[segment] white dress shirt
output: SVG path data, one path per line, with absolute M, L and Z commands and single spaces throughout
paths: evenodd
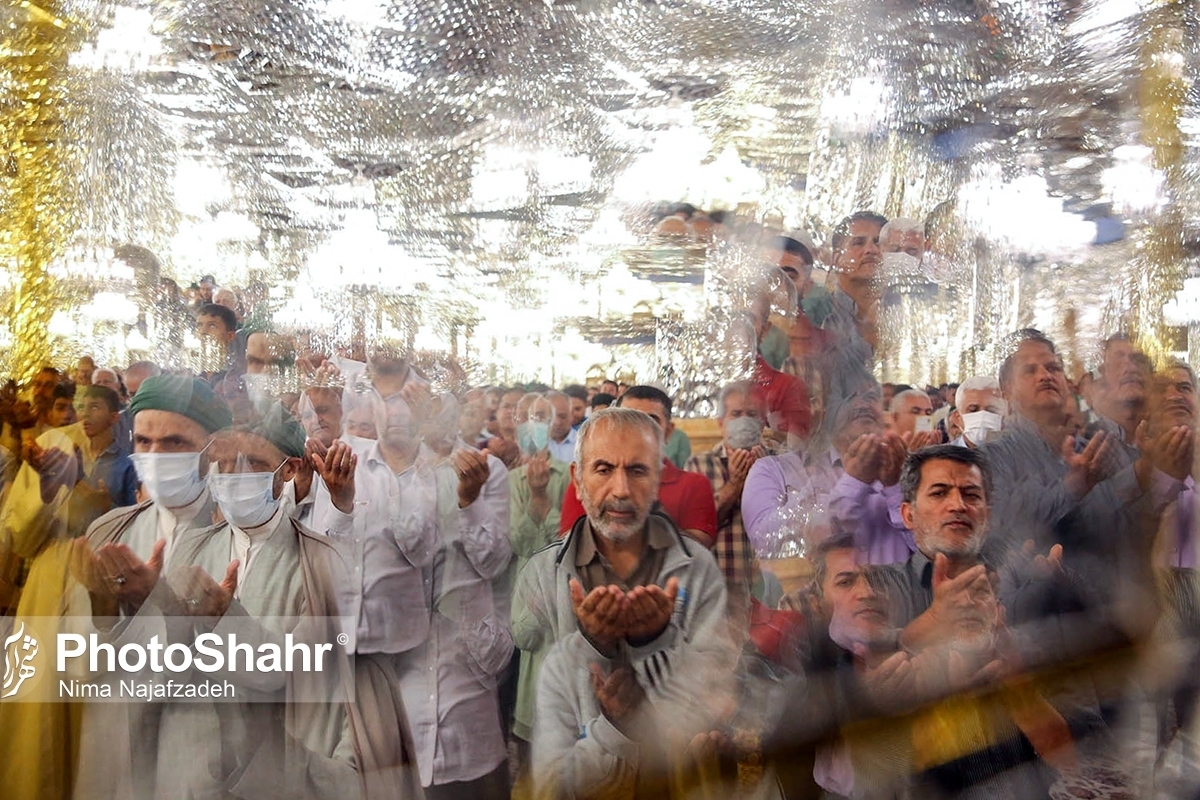
M 458 508 L 458 475 L 444 459 L 436 468 L 440 527 L 439 548 L 431 563 L 422 570 L 427 576 L 425 600 L 431 610 L 429 639 L 401 658 L 400 687 L 411 725 L 419 770 L 423 786 L 475 780 L 492 772 L 507 756 L 498 703 L 497 678 L 509 662 L 514 645 L 508 623 L 507 587 L 494 587 L 494 582 L 504 576 L 512 554 L 509 542 L 509 479 L 507 470 L 499 458 L 488 456 L 489 476 L 477 499 L 465 509 Z
M 548 449 L 551 456 L 567 464 L 573 463 L 575 458 L 575 448 L 577 432 L 572 428 L 562 442 L 555 442 L 552 438 L 549 440 Z
M 349 533 L 341 533 L 346 515 L 334 507 L 327 493 L 317 494 L 312 518 L 314 530 L 325 531 L 344 548 L 350 580 L 338 588 L 339 613 L 358 622 L 351 646 L 358 653 L 401 653 L 418 645 L 428 636 L 429 618 L 422 568 L 430 565 L 437 546 L 437 488 L 428 449 L 422 444 L 412 465 L 396 475 L 383 458 L 377 442 L 358 461 L 355 477 L 355 504 Z

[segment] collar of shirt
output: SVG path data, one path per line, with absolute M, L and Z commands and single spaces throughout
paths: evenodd
M 660 485 L 667 484 L 672 484 L 678 481 L 682 476 L 684 471 L 677 467 L 668 459 L 664 458 L 662 472 L 660 478 Z
M 288 518 L 281 505 L 266 523 L 249 530 L 243 530 L 230 524 L 231 538 L 231 559 L 240 561 L 237 578 L 238 582 L 234 593 L 234 597 L 240 597 L 240 590 L 249 571 L 255 555 L 265 541 L 271 537 L 280 527 L 281 523 Z
M 189 504 L 172 510 L 159 505 L 160 518 L 170 519 L 172 529 L 179 526 L 192 523 L 210 500 L 210 492 L 206 484 L 197 498 Z
M 841 470 L 843 466 L 840 453 L 831 443 L 826 450 L 819 452 L 807 451 L 803 458 L 804 467 L 817 467 L 823 469 L 828 469 Z
M 204 509 L 210 505 L 210 493 L 206 484 L 200 494 L 192 503 L 174 510 L 170 510 L 164 506 L 156 506 L 158 513 L 158 538 L 166 541 L 166 547 L 164 551 L 164 562 L 170 557 L 175 533 L 181 527 L 189 527 Z M 207 527 L 211 522 L 210 518 L 200 527 Z
M 575 562 L 575 567 L 585 567 L 596 559 L 602 557 L 596 546 L 595 535 L 590 519 L 587 519 L 580 528 L 580 538 L 576 549 Z M 670 531 L 656 517 L 652 516 L 647 521 L 647 535 L 646 544 L 648 549 L 668 549 L 673 545 L 675 540 Z
M 119 457 L 123 452 L 115 438 L 109 445 L 96 456 L 92 456 L 90 446 L 81 449 L 85 473 L 90 475 L 96 463 L 106 456 Z
M 932 589 L 932 580 L 933 564 L 921 551 L 915 550 L 909 558 L 907 565 L 907 569 L 914 583 L 928 589 Z
M 422 442 L 418 447 L 417 453 L 412 462 L 408 467 L 399 473 L 393 473 L 398 476 L 406 474 L 415 467 L 434 463 L 437 459 L 436 454 Z M 375 441 L 366 454 L 366 460 L 368 464 L 380 465 L 390 471 L 390 467 L 382 455 L 378 441 Z

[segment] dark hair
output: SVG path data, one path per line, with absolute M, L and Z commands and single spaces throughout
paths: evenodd
M 637 385 L 629 387 L 626 391 L 616 402 L 617 406 L 622 406 L 624 402 L 629 399 L 653 401 L 662 405 L 665 416 L 665 422 L 669 422 L 671 418 L 672 408 L 671 400 L 667 394 L 658 388 L 647 385 Z
M 617 400 L 612 394 L 599 392 L 592 396 L 591 405 L 592 408 L 612 406 L 611 405 Z
M 727 219 L 730 217 L 730 212 L 723 209 L 718 209 L 710 212 L 708 216 L 711 221 L 715 224 L 726 224 Z
M 114 413 L 120 411 L 120 399 L 117 392 L 108 387 L 99 385 L 90 385 L 84 388 L 83 399 L 90 399 L 94 398 L 103 400 L 109 408 L 109 411 Z
M 586 387 L 578 384 L 572 384 L 562 388 L 562 393 L 571 398 L 578 399 L 585 403 L 588 401 L 588 393 Z
M 1131 342 L 1132 340 L 1128 334 L 1123 332 L 1117 332 L 1106 338 L 1103 343 L 1103 352 L 1106 354 L 1114 342 Z
M 992 492 L 990 467 L 985 456 L 978 450 L 950 444 L 943 444 L 926 447 L 908 454 L 902 469 L 900 478 L 903 500 L 909 503 L 914 502 L 919 488 L 924 464 L 933 460 L 948 460 L 977 467 L 981 473 L 985 495 L 989 502 Z
M 74 400 L 76 392 L 76 383 L 69 381 L 64 381 L 57 384 L 54 389 L 52 399 L 54 400 L 63 399 Z
M 834 531 L 834 533 L 819 543 L 812 553 L 811 558 L 813 568 L 812 579 L 812 590 L 818 598 L 823 596 L 823 584 L 828 574 L 827 557 L 829 553 L 836 550 L 857 549 L 857 543 L 852 532 L 848 530 Z
M 775 248 L 785 253 L 797 256 L 805 261 L 807 266 L 811 268 L 814 264 L 814 256 L 809 250 L 807 246 L 798 240 L 786 235 L 782 235 L 775 238 L 773 245 Z
M 897 395 L 904 393 L 904 392 L 913 391 L 914 387 L 912 385 L 904 383 L 897 384 L 892 384 L 894 394 Z
M 38 370 L 38 374 L 48 372 L 52 373 L 57 376 L 59 376 L 62 374 L 60 370 L 53 366 L 47 365 Z
M 197 316 L 217 317 L 221 319 L 225 327 L 227 332 L 233 332 L 237 330 L 237 320 L 234 311 L 225 306 L 213 303 L 207 303 L 199 308 L 197 312 Z
M 1034 342 L 1046 346 L 1052 353 L 1057 354 L 1054 343 L 1040 331 L 1034 328 L 1023 328 L 1006 337 L 1005 344 L 1006 354 L 999 371 L 999 381 L 1002 387 L 1006 386 L 1011 379 L 1016 354 L 1021 345 L 1027 342 Z
M 697 213 L 698 209 L 692 204 L 684 202 L 685 203 L 677 203 L 671 207 L 671 215 L 683 214 L 685 218 L 689 220 Z
M 886 217 L 871 211 L 858 211 L 843 219 L 834 229 L 831 236 L 831 248 L 835 254 L 842 249 L 843 244 L 849 236 L 849 230 L 853 223 L 864 221 L 877 224 L 881 228 L 889 222 Z

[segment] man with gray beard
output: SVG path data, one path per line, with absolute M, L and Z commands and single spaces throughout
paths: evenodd
M 530 654 L 551 649 L 538 678 L 536 723 L 533 733 L 534 784 L 565 795 L 607 787 L 627 796 L 661 778 L 675 748 L 716 725 L 698 698 L 718 696 L 722 676 L 730 676 L 734 652 L 722 630 L 726 597 L 724 580 L 707 548 L 685 538 L 668 517 L 651 511 L 662 471 L 663 430 L 649 415 L 632 409 L 614 408 L 592 414 L 580 429 L 572 478 L 585 512 L 565 538 L 534 554 L 519 575 L 514 592 L 513 633 L 518 647 Z

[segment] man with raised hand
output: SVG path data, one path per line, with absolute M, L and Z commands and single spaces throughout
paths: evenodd
M 181 376 L 161 375 L 145 379 L 129 406 L 133 423 L 134 465 L 149 500 L 132 507 L 117 509 L 97 519 L 72 548 L 70 570 L 87 595 L 69 597 L 67 602 L 81 614 L 90 614 L 100 632 L 117 643 L 129 641 L 144 645 L 149 641 L 148 625 L 159 631 L 158 623 L 133 620 L 159 584 L 160 574 L 173 563 L 177 544 L 191 531 L 212 525 L 216 506 L 207 485 L 208 453 L 214 435 L 232 423 L 229 409 L 204 380 Z M 160 706 L 142 701 L 128 704 L 95 703 L 86 707 L 82 723 L 76 797 L 153 797 L 157 772 L 157 735 Z
M 370 680 L 358 685 L 353 709 L 334 676 L 347 675 L 344 649 L 323 655 L 322 671 L 331 676 L 329 684 L 295 673 L 225 669 L 214 674 L 190 673 L 184 680 L 232 683 L 238 702 L 218 705 L 206 702 L 166 703 L 159 728 L 157 797 L 355 798 L 364 796 L 402 796 L 398 784 L 390 794 L 378 794 L 379 772 L 404 763 L 405 717 L 396 686 L 389 693 L 373 694 Z M 219 433 L 211 452 L 217 468 L 209 479 L 223 522 L 211 528 L 187 533 L 179 541 L 167 581 L 172 591 L 160 593 L 163 614 L 192 622 L 191 635 L 211 632 L 258 648 L 273 643 L 284 653 L 286 633 L 309 645 L 334 641 L 338 632 L 330 625 L 336 612 L 335 581 L 344 567 L 330 536 L 319 536 L 292 519 L 280 501 L 304 454 L 304 434 L 299 424 L 276 402 L 256 424 Z M 334 442 L 320 462 L 319 472 L 339 510 L 353 510 L 355 458 L 345 443 Z M 392 721 L 368 726 L 360 708 Z

